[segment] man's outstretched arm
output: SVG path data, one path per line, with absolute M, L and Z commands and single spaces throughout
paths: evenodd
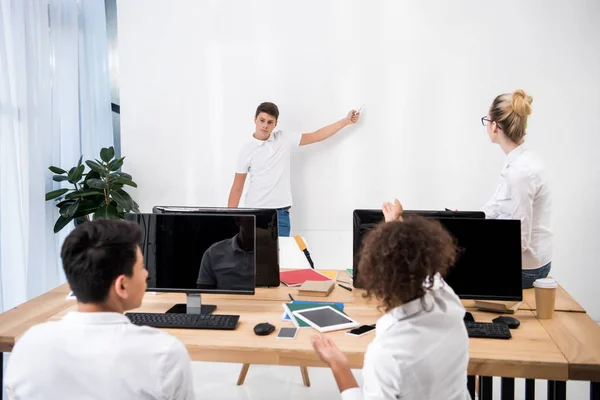
M 319 142 L 324 140 L 332 136 L 343 128 L 349 125 L 356 123 L 360 117 L 360 113 L 354 110 L 351 110 L 346 117 L 330 125 L 324 127 L 314 132 L 310 133 L 306 133 L 301 136 L 300 146 L 306 145 Z

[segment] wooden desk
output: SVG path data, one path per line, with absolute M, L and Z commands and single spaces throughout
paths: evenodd
M 584 313 L 586 312 L 584 308 L 560 285 L 559 285 L 557 290 L 555 306 L 555 311 L 576 312 L 580 312 Z M 524 305 L 532 310 L 536 310 L 536 305 L 534 288 L 523 290 L 523 295 Z M 523 305 L 520 309 L 524 309 Z
M 600 377 L 600 328 L 583 312 L 557 312 L 554 320 L 537 320 L 533 312 L 520 309 L 515 315 L 521 322 L 520 328 L 512 331 L 513 340 L 470 339 L 470 360 L 468 370 L 469 375 L 515 377 L 564 381 L 569 379 L 599 381 Z M 317 332 L 309 328 L 301 329 L 296 339 L 292 341 L 277 340 L 274 335 L 263 337 L 255 336 L 252 329 L 257 323 L 267 321 L 277 326 L 291 326 L 291 322 L 281 321 L 282 303 L 289 300 L 288 293 L 295 293 L 296 289 L 283 286 L 275 289 L 260 289 L 250 302 L 248 296 L 203 295 L 203 302 L 218 305 L 216 313 L 241 315 L 238 329 L 230 332 L 203 330 L 168 329 L 168 332 L 178 337 L 186 346 L 193 361 L 207 361 L 302 366 L 324 366 L 312 349 L 308 338 Z M 44 321 L 60 319 L 68 312 L 75 309 L 75 301 L 64 299 L 70 288 L 65 284 L 16 308 L 0 314 L 0 351 L 8 352 L 23 333 L 33 325 Z M 346 313 L 362 323 L 374 323 L 381 314 L 373 304 L 367 304 L 362 298 L 359 290 L 349 292 L 337 287 L 330 296 L 313 299 L 324 301 L 344 301 Z M 361 368 L 367 344 L 373 340 L 373 334 L 357 338 L 348 336 L 341 332 L 327 333 L 347 355 L 353 368 Z M 137 312 L 163 312 L 176 303 L 186 302 L 183 294 L 162 293 L 146 295 L 142 306 Z M 476 321 L 491 321 L 497 314 L 473 310 Z
M 171 329 L 166 330 L 181 339 L 188 349 L 193 360 L 286 365 L 324 366 L 312 349 L 308 338 L 317 332 L 309 328 L 301 329 L 296 339 L 292 341 L 277 340 L 273 334 L 262 338 L 253 334 L 253 327 L 258 323 L 268 321 L 278 327 L 292 324 L 281 321 L 282 309 L 279 290 L 273 290 L 274 299 L 249 301 L 241 296 L 225 298 L 205 295 L 203 301 L 217 305 L 217 313 L 241 315 L 238 328 L 232 332 Z M 568 376 L 568 363 L 556 345 L 530 311 L 519 311 L 518 318 L 522 320 L 522 326 L 513 335 L 514 339 L 507 341 L 483 339 L 472 339 L 470 345 L 469 374 L 566 380 Z M 0 316 L 0 347 L 9 352 L 20 335 L 33 324 L 48 320 L 58 320 L 70 311 L 75 310 L 75 302 L 64 300 L 65 292 L 62 288 L 46 294 Z M 327 333 L 347 355 L 353 368 L 362 368 L 365 349 L 374 336 L 368 335 L 357 338 L 345 335 L 342 331 Z M 164 312 L 174 304 L 185 302 L 184 294 L 162 293 L 158 295 L 146 294 L 140 312 Z M 381 314 L 373 305 L 349 302 L 345 307 L 346 314 L 360 322 L 368 324 L 376 322 Z M 475 319 L 484 321 L 493 318 L 495 314 L 474 312 Z M 18 323 L 7 324 L 1 323 L 10 317 Z M 334 294 L 325 298 L 329 301 L 340 300 Z
M 549 334 L 555 342 L 569 363 L 569 379 L 600 382 L 600 326 L 585 313 L 557 312 L 553 319 L 545 320 L 539 320 Z
M 559 284 L 557 291 L 555 306 L 555 311 L 574 312 L 586 313 L 585 309 Z M 519 308 L 519 310 L 531 310 L 535 311 L 536 309 L 535 293 L 533 287 L 532 289 L 523 289 L 523 302 Z M 463 307 L 470 309 L 475 308 L 474 301 L 472 300 L 462 300 Z

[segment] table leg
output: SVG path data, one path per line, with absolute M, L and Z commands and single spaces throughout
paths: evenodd
M 600 382 L 590 382 L 590 400 L 600 400 Z
M 515 396 L 515 382 L 514 378 L 507 378 L 503 377 L 502 379 L 501 377 L 501 399 L 504 400 L 514 400 Z
M 493 382 L 492 377 L 484 376 L 480 376 L 479 379 L 479 400 L 492 400 L 493 392 Z
M 525 400 L 535 400 L 535 380 L 533 379 L 526 379 L 525 382 Z
M 548 381 L 548 400 L 566 400 L 566 381 Z
M 467 386 L 468 388 L 469 393 L 471 397 L 471 399 L 475 399 L 475 380 L 476 380 L 475 376 L 468 376 Z

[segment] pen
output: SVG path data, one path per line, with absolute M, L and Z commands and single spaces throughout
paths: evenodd
M 289 297 L 291 300 L 291 301 L 295 301 L 291 294 L 288 293 Z
M 352 291 L 352 288 L 339 284 L 337 285 L 349 291 Z

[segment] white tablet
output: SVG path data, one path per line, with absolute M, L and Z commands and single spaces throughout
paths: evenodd
M 293 315 L 305 322 L 312 327 L 321 332 L 325 332 L 358 327 L 360 324 L 341 312 L 329 306 L 323 306 L 308 309 L 293 311 Z

